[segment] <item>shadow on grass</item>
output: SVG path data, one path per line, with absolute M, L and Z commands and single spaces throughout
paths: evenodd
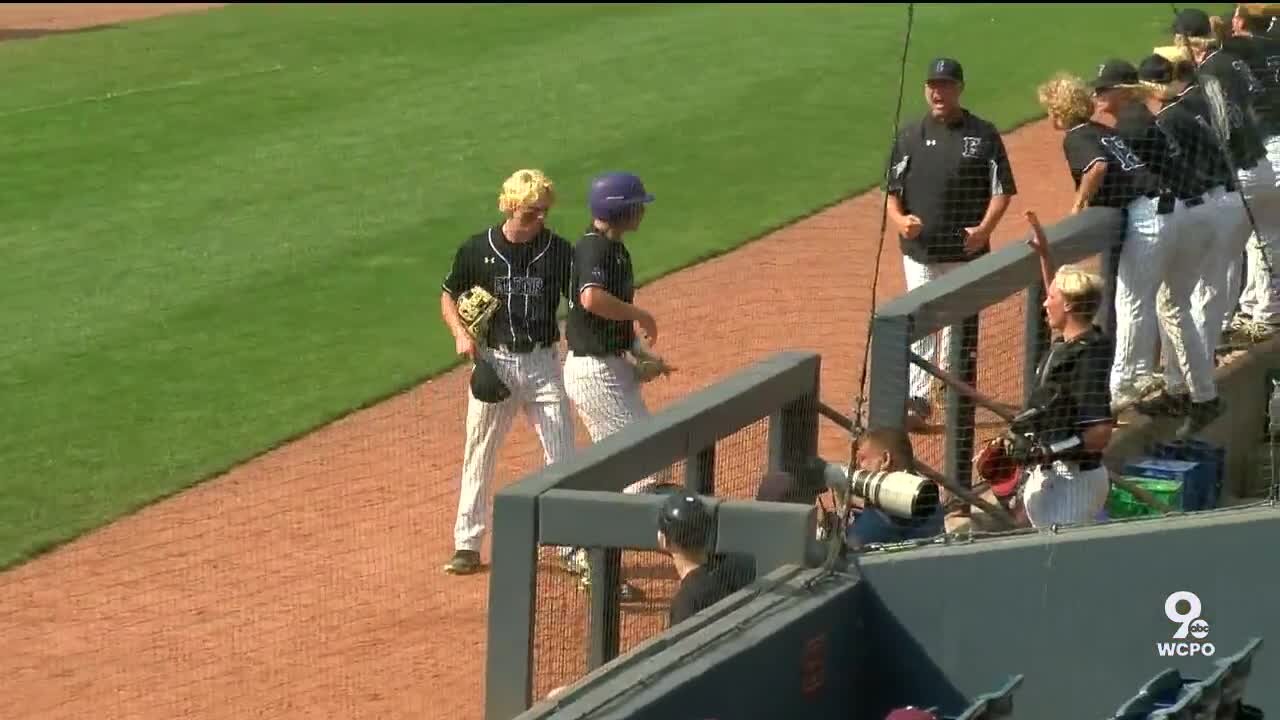
M 57 35 L 77 34 L 100 31 L 121 29 L 119 25 L 107 24 L 76 28 L 0 28 L 0 42 L 38 39 L 46 36 Z

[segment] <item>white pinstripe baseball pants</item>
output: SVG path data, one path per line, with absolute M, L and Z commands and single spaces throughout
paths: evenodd
M 1211 192 L 1214 225 L 1213 248 L 1206 257 L 1201 277 L 1193 294 L 1192 311 L 1210 353 L 1214 353 L 1221 342 L 1231 310 L 1238 297 L 1238 289 L 1233 291 L 1230 280 L 1231 267 L 1239 265 L 1239 259 L 1249 232 L 1248 222 L 1239 193 L 1218 188 Z
M 1037 528 L 1059 525 L 1087 524 L 1093 522 L 1105 505 L 1110 486 L 1109 474 L 1105 466 L 1081 472 L 1076 464 L 1056 461 L 1049 466 L 1037 466 L 1027 470 L 1027 479 L 1022 492 L 1022 500 L 1032 527 Z
M 1211 253 L 1217 251 L 1214 197 L 1206 193 L 1201 204 L 1189 207 L 1179 200 L 1173 218 L 1173 243 L 1164 277 L 1157 296 L 1157 304 L 1166 386 L 1175 392 L 1186 390 L 1194 402 L 1205 402 L 1217 398 L 1213 350 L 1207 343 L 1203 324 L 1197 321 L 1193 297 Z
M 1130 397 L 1133 385 L 1141 378 L 1153 374 L 1155 348 L 1158 335 L 1157 295 L 1160 287 L 1168 275 L 1177 242 L 1177 232 L 1172 213 L 1158 215 L 1158 199 L 1139 197 L 1127 206 L 1127 224 L 1117 267 L 1115 302 L 1116 329 L 1115 354 L 1110 379 L 1110 387 L 1116 404 L 1122 403 Z M 1190 291 L 1183 295 L 1169 294 L 1176 311 L 1169 316 L 1179 318 L 1179 326 L 1183 328 L 1183 338 L 1195 333 L 1190 314 Z
M 1241 313 L 1260 323 L 1280 323 L 1280 289 L 1273 274 L 1280 270 L 1271 266 L 1280 263 L 1280 189 L 1277 189 L 1280 179 L 1274 166 L 1280 159 L 1280 139 L 1269 138 L 1267 144 L 1268 155 L 1253 168 L 1239 171 L 1241 186 L 1258 227 L 1258 233 L 1248 227 L 1248 238 L 1245 250 L 1247 267 L 1242 274 L 1238 256 L 1231 269 L 1235 282 L 1233 289 L 1239 286 L 1240 276 L 1244 274 L 1244 287 L 1239 297 Z
M 568 396 L 565 390 L 557 349 L 548 347 L 522 355 L 483 347 L 480 351 L 492 364 L 498 375 L 511 390 L 511 396 L 501 403 L 480 402 L 468 390 L 468 406 L 461 486 L 455 526 L 455 549 L 480 551 L 486 527 L 488 496 L 495 470 L 496 454 L 511 427 L 517 411 L 522 409 L 537 435 L 544 450 L 544 463 L 549 465 L 569 457 L 574 449 L 574 434 Z
M 619 355 L 599 357 L 595 356 L 577 355 L 571 351 L 567 356 L 564 367 L 565 382 L 568 394 L 594 443 L 620 431 L 636 420 L 649 416 L 633 366 L 624 356 Z M 672 482 L 672 472 L 669 467 L 625 487 L 624 493 L 638 493 L 658 482 Z

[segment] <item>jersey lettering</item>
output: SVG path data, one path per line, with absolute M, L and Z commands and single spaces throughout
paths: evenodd
M 1102 144 L 1121 166 L 1121 170 L 1125 172 L 1131 172 L 1145 165 L 1122 138 L 1114 136 L 1104 136 L 1099 139 Z
M 1249 94 L 1261 94 L 1265 88 L 1250 69 L 1247 63 L 1239 59 L 1231 61 L 1232 66 L 1246 81 Z
M 1270 76 L 1272 86 L 1280 86 L 1280 56 L 1267 56 L 1265 60 L 1267 71 Z
M 499 294 L 511 296 L 541 296 L 543 289 L 543 279 L 539 277 L 498 277 L 496 281 L 496 289 Z
M 982 137 L 966 136 L 963 139 L 962 156 L 966 158 L 981 158 L 980 153 L 982 141 Z

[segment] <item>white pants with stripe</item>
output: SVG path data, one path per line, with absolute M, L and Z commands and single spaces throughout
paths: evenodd
M 1105 505 L 1110 486 L 1108 471 L 1105 466 L 1081 472 L 1076 464 L 1056 461 L 1050 465 L 1033 467 L 1027 470 L 1027 478 L 1022 490 L 1022 500 L 1032 527 L 1039 528 L 1055 525 L 1069 525 L 1093 523 Z
M 1280 264 L 1280 192 L 1277 188 L 1277 175 L 1272 165 L 1270 142 L 1267 156 L 1253 168 L 1240 170 L 1238 174 L 1241 188 L 1257 226 L 1257 233 L 1246 223 L 1245 266 L 1242 270 L 1238 254 L 1234 257 L 1230 272 L 1231 293 L 1233 298 L 1240 287 L 1242 274 L 1244 287 L 1239 296 L 1240 310 L 1242 314 L 1260 323 L 1280 323 L 1280 290 L 1273 275 L 1280 271 L 1275 265 Z
M 625 356 L 595 356 L 577 355 L 571 351 L 567 355 L 564 366 L 565 381 L 568 394 L 594 443 L 622 430 L 633 422 L 649 415 L 633 365 Z M 627 486 L 623 492 L 638 493 L 658 482 L 672 482 L 672 471 L 668 468 Z
M 1231 269 L 1239 266 L 1239 259 L 1250 231 L 1240 193 L 1219 188 L 1211 192 L 1212 215 L 1214 231 L 1212 238 L 1213 249 L 1207 254 L 1199 282 L 1193 294 L 1192 311 L 1210 352 L 1214 352 L 1220 344 L 1231 312 L 1238 297 L 1238 291 L 1231 288 Z
M 1206 192 L 1199 205 L 1189 206 L 1179 201 L 1173 215 L 1174 239 L 1164 277 L 1157 296 L 1158 319 L 1166 385 L 1174 392 L 1188 392 L 1193 402 L 1207 402 L 1217 397 L 1216 384 L 1213 375 L 1215 366 L 1212 346 L 1208 345 L 1203 324 L 1197 321 L 1193 296 L 1203 276 L 1203 269 L 1217 246 L 1216 208 L 1213 196 Z
M 912 343 L 912 352 L 944 370 L 948 370 L 952 331 L 951 327 L 945 327 L 933 335 L 926 336 Z M 906 288 L 909 292 L 930 282 L 963 265 L 965 263 L 921 263 L 910 257 L 904 255 L 903 259 Z M 928 399 L 934 377 L 914 363 L 909 366 L 909 396 Z
M 1158 214 L 1158 199 L 1139 197 L 1127 206 L 1127 225 L 1118 262 L 1115 290 L 1116 348 L 1110 379 L 1111 391 L 1118 404 L 1128 397 L 1132 386 L 1141 378 L 1153 374 L 1156 342 L 1158 335 L 1157 295 L 1161 285 L 1168 278 L 1178 244 L 1177 228 L 1173 213 Z M 1174 307 L 1170 317 L 1177 317 L 1185 338 L 1194 333 L 1190 312 L 1190 292 L 1180 296 L 1170 292 L 1170 300 Z
M 544 462 L 549 465 L 569 457 L 574 449 L 574 433 L 568 396 L 565 388 L 557 349 L 551 347 L 520 354 L 486 348 L 479 349 L 511 391 L 511 396 L 501 403 L 486 403 L 478 400 L 469 392 L 461 486 L 455 526 L 455 549 L 480 551 L 486 527 L 489 489 L 495 472 L 496 455 L 510 429 L 518 411 L 522 410 L 536 433 L 544 451 Z

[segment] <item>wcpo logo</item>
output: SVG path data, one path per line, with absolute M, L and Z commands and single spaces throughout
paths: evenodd
M 1211 642 L 1201 642 L 1207 638 L 1209 631 L 1209 624 L 1202 616 L 1202 606 L 1200 598 L 1194 593 L 1187 591 L 1180 591 L 1170 594 L 1165 600 L 1164 611 L 1167 618 L 1178 627 L 1172 636 L 1173 640 L 1182 642 L 1157 642 L 1157 652 L 1159 656 L 1166 657 L 1212 656 L 1217 650 Z M 1192 641 L 1186 641 L 1189 635 Z

